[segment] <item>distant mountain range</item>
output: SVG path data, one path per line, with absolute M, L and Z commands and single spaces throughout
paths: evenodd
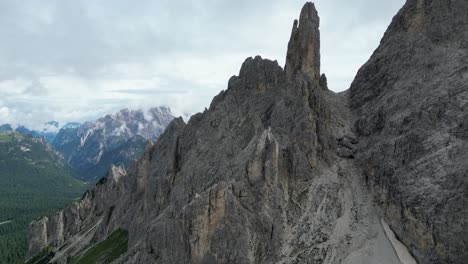
M 44 137 L 49 143 L 53 142 L 57 134 L 61 128 L 76 128 L 82 124 L 76 122 L 72 122 L 66 123 L 61 126 L 59 122 L 55 121 L 50 121 L 43 124 L 45 125 L 40 129 L 30 129 L 23 125 L 18 126 L 14 129 L 10 124 L 6 124 L 0 125 L 0 131 L 15 131 L 24 134 L 30 134 L 35 137 Z
M 169 123 L 174 117 L 169 108 L 163 107 L 158 107 L 147 110 L 149 111 L 124 109 L 112 115 L 107 115 L 94 122 L 87 122 L 77 127 L 65 127 L 61 129 L 55 138 L 52 144 L 79 173 L 81 179 L 92 182 L 98 181 L 102 177 L 103 177 L 111 164 L 128 166 L 131 161 L 140 157 L 143 152 L 148 140 L 155 140 L 164 130 Z
M 45 122 L 42 128 L 32 129 L 22 125 L 15 128 L 9 124 L 0 125 L 0 131 L 13 131 L 38 138 L 42 137 L 55 148 L 76 171 L 80 179 L 91 182 L 97 181 L 104 175 L 111 164 L 128 166 L 131 161 L 140 157 L 148 141 L 157 139 L 174 117 L 168 107 L 155 107 L 146 111 L 123 109 L 116 113 L 107 115 L 95 121 L 89 121 L 84 123 L 72 122 L 62 124 L 56 121 Z

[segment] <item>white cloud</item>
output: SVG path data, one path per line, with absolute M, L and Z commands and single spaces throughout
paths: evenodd
M 122 133 L 127 134 L 129 133 L 129 130 L 126 123 L 124 122 L 123 122 L 120 127 L 116 129 L 113 131 L 113 135 L 120 136 Z
M 0 1 L 0 30 L 3 34 L 0 44 L 0 107 L 9 109 L 8 115 L 0 113 L 0 123 L 22 123 L 32 128 L 41 126 L 48 120 L 82 122 L 115 112 L 122 108 L 147 108 L 162 105 L 168 106 L 177 114 L 202 111 L 216 94 L 226 88 L 228 79 L 237 74 L 242 63 L 246 57 L 260 55 L 265 58 L 276 60 L 283 65 L 293 20 L 298 17 L 304 0 L 280 1 L 215 0 L 197 1 L 144 0 L 137 3 L 121 0 L 88 1 L 34 0 L 19 1 Z M 377 46 L 392 17 L 403 4 L 404 0 L 387 1 L 363 0 L 352 1 L 342 0 L 315 0 L 321 19 L 321 35 L 322 71 L 327 74 L 330 90 L 341 91 L 347 89 L 359 67 L 367 60 Z
M 10 112 L 8 107 L 0 107 L 0 119 L 3 120 L 7 120 L 7 123 L 10 119 Z

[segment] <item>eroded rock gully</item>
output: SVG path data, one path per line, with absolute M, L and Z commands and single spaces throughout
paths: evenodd
M 392 22 L 379 47 L 368 62 L 361 68 L 349 91 L 337 94 L 329 91 L 325 75 L 320 73 L 319 18 L 313 4 L 308 2 L 302 9 L 299 22 L 295 21 L 289 43 L 285 71 L 275 62 L 259 57 L 249 58 L 243 63 L 239 75 L 230 78 L 227 89 L 215 97 L 207 110 L 192 116 L 186 125 L 181 118 L 174 120 L 155 144 L 148 146 L 143 157 L 126 172 L 123 168 L 113 167 L 104 181 L 77 202 L 50 218 L 41 218 L 30 225 L 30 255 L 49 244 L 56 247 L 56 262 L 67 263 L 67 257 L 76 254 L 118 228 L 129 230 L 129 251 L 115 263 L 415 263 L 464 263 L 467 258 L 467 143 L 468 59 L 467 52 L 467 1 L 409 0 Z M 402 259 L 386 235 L 381 222 L 389 225 L 398 239 L 409 249 L 411 259 Z

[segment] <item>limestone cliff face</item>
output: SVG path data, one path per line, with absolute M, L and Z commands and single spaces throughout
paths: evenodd
M 62 247 L 70 250 L 66 252 L 77 252 L 81 250 L 90 243 L 95 242 L 105 236 L 108 230 L 106 229 L 98 231 L 98 227 L 104 227 L 104 225 L 100 225 L 103 219 L 108 222 L 112 214 L 112 209 L 123 191 L 124 186 L 121 185 L 122 178 L 127 175 L 123 166 L 118 167 L 112 166 L 107 175 L 94 189 L 85 193 L 80 201 L 73 203 L 63 210 L 57 212 L 53 215 L 49 217 L 42 217 L 32 222 L 29 227 L 29 238 L 28 257 L 32 256 L 41 250 L 44 246 L 58 247 Z M 77 235 L 81 237 L 80 241 L 76 241 L 72 238 Z M 103 212 L 107 213 L 106 217 Z
M 468 116 L 468 1 L 422 0 L 410 0 L 406 4 L 393 20 L 379 47 L 370 59 L 359 71 L 350 89 L 352 109 L 357 117 L 354 125 L 360 141 L 357 162 L 362 169 L 367 182 L 384 209 L 389 223 L 396 233 L 422 263 L 464 263 L 468 258 L 468 231 L 467 227 L 468 205 L 467 167 L 468 149 L 465 124 Z
M 411 57 L 400 47 L 384 48 L 393 41 L 419 38 L 402 32 L 395 39 L 387 33 L 381 45 L 369 62 L 361 69 L 349 92 L 338 94 L 329 91 L 325 75 L 320 73 L 319 25 L 317 11 L 312 3 L 307 3 L 293 29 L 284 70 L 274 61 L 258 57 L 245 59 L 238 76 L 230 78 L 227 89 L 216 96 L 207 110 L 191 117 L 187 124 L 180 118 L 173 120 L 156 144 L 148 146 L 143 157 L 129 168 L 128 172 L 112 169 L 106 180 L 62 213 L 63 224 L 43 218 L 31 224 L 30 247 L 31 255 L 47 244 L 57 246 L 54 260 L 63 263 L 117 228 L 129 230 L 129 251 L 115 263 L 414 263 L 411 254 L 421 263 L 463 263 L 467 250 L 464 236 L 451 240 L 443 231 L 463 233 L 467 214 L 463 204 L 466 200 L 466 153 L 466 110 L 462 107 L 467 89 L 462 83 L 467 77 L 460 63 L 467 60 L 462 40 L 458 50 L 449 44 L 450 56 L 457 59 L 447 73 L 437 64 L 432 66 L 437 70 L 423 80 L 440 83 L 444 75 L 448 83 L 438 88 L 412 87 L 414 73 L 425 73 L 425 60 Z M 414 1 L 410 0 L 393 22 L 399 24 L 399 17 L 411 16 Z M 447 207 L 430 207 L 427 203 L 437 196 Z M 397 254 L 404 246 L 394 246 L 397 237 L 409 248 L 411 253 Z M 455 119 L 447 121 L 438 114 L 444 111 Z M 440 144 L 440 138 L 451 138 L 449 146 Z M 451 1 L 435 0 L 431 3 L 444 6 Z M 455 105 L 448 106 L 447 101 L 459 95 Z M 411 44 L 410 51 L 428 53 Z M 425 48 L 437 50 L 436 44 L 429 42 Z M 423 111 L 417 112 L 425 102 L 431 107 Z M 444 97 L 431 97 L 437 89 Z M 392 228 L 397 236 L 387 237 Z M 433 62 L 446 57 L 440 53 Z M 461 13 L 457 11 L 452 15 L 456 20 Z M 460 1 L 458 8 L 468 10 Z M 400 73 L 394 73 L 387 69 L 399 69 Z M 431 136 L 432 128 L 440 133 Z M 415 133 L 423 130 L 425 136 Z

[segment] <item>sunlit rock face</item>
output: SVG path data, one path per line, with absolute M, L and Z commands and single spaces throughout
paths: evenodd
M 467 152 L 466 71 L 467 54 L 464 40 L 444 33 L 441 42 L 425 36 L 429 31 L 421 30 L 445 14 L 447 23 L 464 21 L 468 8 L 464 1 L 414 1 L 410 0 L 395 18 L 376 52 L 359 72 L 350 90 L 339 95 L 329 91 L 325 75 L 320 72 L 319 19 L 313 3 L 307 3 L 293 27 L 284 70 L 274 61 L 258 57 L 245 59 L 238 76 L 231 77 L 227 89 L 216 96 L 207 110 L 194 116 L 186 123 L 180 118 L 174 119 L 155 144 L 147 146 L 143 156 L 127 171 L 113 167 L 103 182 L 63 212 L 75 221 L 67 221 L 63 228 L 64 240 L 71 241 L 84 232 L 91 235 L 74 248 L 55 248 L 62 261 L 84 250 L 118 228 L 129 230 L 129 250 L 115 263 L 415 263 L 462 263 L 466 258 L 466 192 Z M 55 243 L 55 237 L 44 236 L 44 220 L 32 223 L 30 255 L 48 243 Z M 421 13 L 418 8 L 423 8 L 424 18 L 414 26 L 406 26 L 412 15 Z

